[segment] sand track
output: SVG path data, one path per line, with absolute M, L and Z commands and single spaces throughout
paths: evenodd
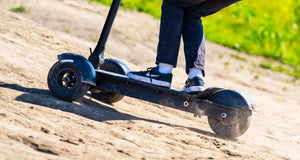
M 88 94 L 79 102 L 70 103 L 62 101 L 52 96 L 47 88 L 46 79 L 49 69 L 57 60 L 56 55 L 65 52 L 73 52 L 88 57 L 90 47 L 95 46 L 99 31 L 104 21 L 108 8 L 101 5 L 80 0 L 53 0 L 49 1 L 27 0 L 0 0 L 0 149 L 0 159 L 300 159 L 300 125 L 299 121 L 300 105 L 300 89 L 292 77 L 260 68 L 259 63 L 266 60 L 259 57 L 252 57 L 207 41 L 207 66 L 206 87 L 215 86 L 239 89 L 251 96 L 257 105 L 258 111 L 253 113 L 253 120 L 251 126 L 245 134 L 235 139 L 224 139 L 215 135 L 209 127 L 206 117 L 195 118 L 192 114 L 126 97 L 122 101 L 109 105 L 90 98 Z M 153 65 L 158 35 L 159 21 L 149 16 L 131 11 L 121 10 L 118 15 L 107 44 L 106 57 L 117 58 L 126 63 L 131 70 L 139 70 Z M 181 49 L 179 67 L 174 70 L 174 78 L 172 88 L 181 89 L 184 84 L 186 77 L 184 70 L 184 58 Z M 29 11 L 25 13 L 12 13 L 9 8 L 20 6 L 22 3 Z M 232 58 L 230 54 L 237 54 L 248 59 L 247 62 Z

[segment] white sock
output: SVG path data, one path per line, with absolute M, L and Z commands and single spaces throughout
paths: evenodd
M 172 73 L 173 66 L 169 64 L 163 63 L 159 63 L 159 70 L 157 70 L 161 73 L 165 74 Z
M 190 69 L 189 73 L 188 78 L 191 79 L 197 76 L 203 77 L 203 73 L 202 70 L 201 70 L 197 68 L 193 68 L 191 69 Z

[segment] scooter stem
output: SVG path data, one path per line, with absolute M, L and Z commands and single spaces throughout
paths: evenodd
M 122 0 L 113 0 L 112 4 L 110 8 L 109 12 L 102 30 L 100 37 L 96 46 L 94 50 L 89 57 L 89 60 L 95 68 L 96 68 L 104 62 L 104 55 L 105 45 L 107 41 L 110 31 L 120 5 L 121 1 Z

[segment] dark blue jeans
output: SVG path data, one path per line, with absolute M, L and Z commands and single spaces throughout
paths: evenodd
M 162 9 L 160 29 L 159 37 L 159 41 L 157 51 L 156 64 L 163 63 L 173 65 L 173 67 L 176 67 L 177 63 L 179 49 L 180 45 L 181 35 L 182 35 L 184 46 L 184 50 L 186 62 L 186 72 L 188 73 L 190 69 L 195 67 L 203 71 L 204 76 L 205 58 L 205 42 L 202 23 L 201 18 L 212 14 L 217 12 L 222 9 L 240 0 L 163 0 Z

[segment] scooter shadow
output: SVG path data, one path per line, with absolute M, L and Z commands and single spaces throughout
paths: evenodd
M 48 108 L 55 109 L 75 114 L 95 121 L 101 122 L 117 120 L 140 120 L 152 123 L 160 124 L 172 127 L 176 127 L 185 128 L 197 133 L 212 137 L 225 139 L 211 132 L 205 131 L 200 129 L 189 127 L 168 123 L 155 120 L 137 117 L 129 114 L 120 112 L 113 108 L 112 107 L 114 106 L 107 104 L 91 99 L 90 95 L 84 96 L 80 101 L 71 103 L 58 99 L 50 94 L 49 90 L 43 89 L 32 88 L 28 88 L 21 86 L 17 84 L 10 84 L 0 83 L 0 87 L 7 88 L 23 92 L 25 93 L 15 98 L 15 100 L 28 103 L 46 107 Z M 236 141 L 236 139 L 227 139 L 232 141 Z

